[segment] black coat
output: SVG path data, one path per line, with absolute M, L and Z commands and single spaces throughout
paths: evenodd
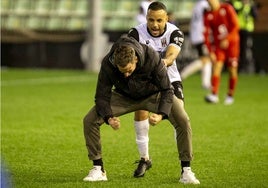
M 159 54 L 150 47 L 144 44 L 137 42 L 134 38 L 126 37 L 122 37 L 116 42 L 115 42 L 110 51 L 104 58 L 102 61 L 101 68 L 99 73 L 95 98 L 97 113 L 106 120 L 110 117 L 113 117 L 113 113 L 110 106 L 110 101 L 112 93 L 112 89 L 115 89 L 115 91 L 127 97 L 131 100 L 135 100 L 144 99 L 151 95 L 156 93 L 161 92 L 161 98 L 157 114 L 158 113 L 164 115 L 166 118 L 169 114 L 171 109 L 173 98 L 173 89 L 169 80 L 167 73 L 167 69 L 161 61 Z M 123 74 L 117 68 L 113 61 L 113 54 L 115 49 L 120 45 L 124 45 L 126 44 L 132 46 L 135 50 L 138 60 L 137 66 L 135 70 L 129 77 L 125 78 Z

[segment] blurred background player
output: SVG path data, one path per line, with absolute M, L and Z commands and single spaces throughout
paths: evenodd
M 139 13 L 136 17 L 136 21 L 137 19 L 138 24 L 145 23 L 146 23 L 146 20 L 147 10 L 149 6 L 154 0 L 144 0 L 140 2 L 139 11 Z
M 224 102 L 224 104 L 229 105 L 234 102 L 234 93 L 236 86 L 238 78 L 238 69 L 239 47 L 239 24 L 237 15 L 234 9 L 231 5 L 226 3 L 222 3 L 218 0 L 208 0 L 211 10 L 206 12 L 204 16 L 205 32 L 205 42 L 208 47 L 213 64 L 212 78 L 211 82 L 212 86 L 211 93 L 205 97 L 205 100 L 210 103 L 218 103 L 219 99 L 218 95 L 221 76 L 222 70 L 224 66 L 225 62 L 229 72 L 229 79 L 228 92 Z M 211 40 L 211 36 L 213 37 Z
M 180 113 L 178 115 L 180 120 L 179 124 L 181 128 L 179 131 L 180 133 L 176 135 L 178 141 L 179 139 L 180 156 L 182 172 L 180 182 L 187 184 L 197 184 L 201 183 L 195 178 L 194 172 L 193 174 L 190 167 L 190 162 L 192 159 L 192 143 L 191 138 L 186 138 L 183 129 L 191 126 L 190 123 L 189 118 L 184 108 L 184 102 L 183 89 L 179 72 L 177 67 L 176 60 L 181 50 L 184 39 L 184 35 L 177 26 L 168 22 L 168 18 L 166 6 L 162 3 L 157 1 L 150 4 L 147 14 L 147 23 L 141 24 L 130 30 L 128 35 L 134 38 L 141 43 L 148 45 L 161 54 L 162 61 L 167 68 L 169 78 L 174 88 L 174 92 L 179 102 Z M 149 129 L 149 122 L 148 120 L 149 112 L 141 110 L 135 112 L 134 123 L 136 134 L 136 141 L 141 159 L 140 160 L 137 168 L 134 172 L 134 177 L 143 177 L 145 173 L 152 165 L 149 155 L 149 135 L 148 137 Z
M 191 18 L 189 34 L 191 43 L 196 49 L 198 53 L 199 58 L 190 63 L 186 67 L 185 66 L 181 72 L 181 76 L 183 80 L 200 70 L 201 70 L 201 83 L 202 87 L 206 89 L 210 89 L 211 83 L 211 73 L 212 65 L 210 59 L 208 50 L 204 42 L 204 21 L 203 14 L 204 16 L 204 11 L 209 8 L 209 6 L 207 0 L 198 0 L 194 6 L 192 13 L 192 17 Z
M 240 32 L 239 30 L 240 38 L 240 49 L 239 68 L 239 72 L 246 73 L 252 73 L 256 70 L 254 70 L 254 65 L 253 44 L 254 40 L 253 42 L 252 34 L 254 30 L 254 24 L 256 17 L 257 19 L 258 5 L 252 0 L 232 0 L 228 1 L 234 8 L 238 16 L 239 22 Z

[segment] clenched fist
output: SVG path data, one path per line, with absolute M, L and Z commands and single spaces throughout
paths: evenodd
M 154 126 L 155 125 L 161 121 L 163 117 L 161 114 L 156 114 L 154 113 L 150 115 L 149 119 L 149 123 Z
M 114 130 L 118 130 L 120 127 L 120 119 L 117 117 L 112 117 L 108 119 L 109 126 L 110 124 L 111 126 Z

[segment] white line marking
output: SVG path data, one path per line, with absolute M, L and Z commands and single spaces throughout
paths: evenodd
M 53 77 L 39 78 L 27 79 L 23 79 L 9 80 L 1 81 L 1 86 L 9 86 L 26 85 L 33 85 L 50 84 L 67 83 L 82 82 L 86 82 L 92 79 L 92 77 L 90 76 L 65 76 L 61 77 Z

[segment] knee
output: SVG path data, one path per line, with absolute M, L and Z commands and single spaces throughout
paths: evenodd
M 140 110 L 135 112 L 134 120 L 137 121 L 142 121 L 148 119 L 148 111 Z
M 89 129 L 94 128 L 92 127 L 97 127 L 101 126 L 104 122 L 103 118 L 99 117 L 96 112 L 92 111 L 90 111 L 90 112 L 86 114 L 87 115 L 83 118 L 83 122 L 84 128 Z
M 91 114 L 92 113 L 89 113 L 86 115 L 85 116 L 83 119 L 83 125 L 84 129 L 91 129 L 89 128 L 93 126 L 92 125 L 96 124 L 95 123 L 94 119 Z
M 88 118 L 89 120 L 88 115 L 86 115 L 83 119 L 83 123 L 84 127 L 87 123 L 88 122 L 89 122 Z
M 186 112 L 184 115 L 180 117 L 177 121 L 178 127 L 180 127 L 181 130 L 186 131 L 191 130 L 190 118 L 189 117 Z
M 84 133 L 88 128 L 89 127 L 88 124 L 89 120 L 88 119 L 87 114 L 83 119 L 83 125 Z

